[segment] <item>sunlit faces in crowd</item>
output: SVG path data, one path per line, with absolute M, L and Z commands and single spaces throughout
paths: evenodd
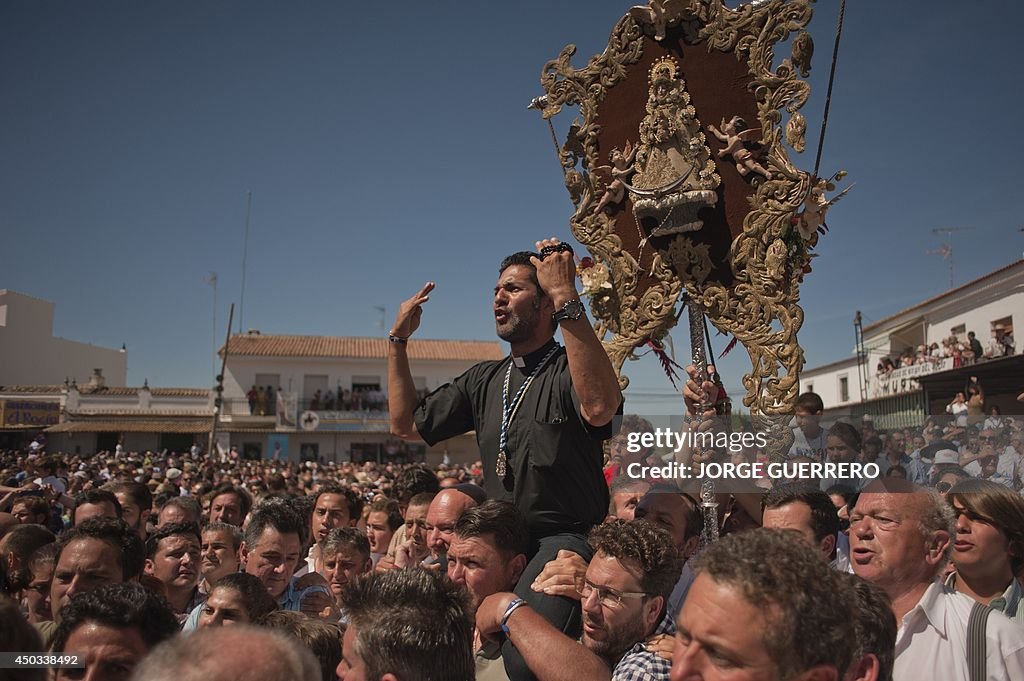
M 31 564 L 32 579 L 28 586 L 22 591 L 23 608 L 30 622 L 34 624 L 44 621 L 51 620 L 53 616 L 50 601 L 50 592 L 52 579 L 54 571 L 54 560 L 56 553 L 56 545 L 52 544 L 37 551 L 33 556 Z
M 455 525 L 453 538 L 448 551 L 448 576 L 454 583 L 466 586 L 477 604 L 491 594 L 513 589 L 526 566 L 529 536 L 523 516 L 514 505 L 506 501 L 491 500 L 467 510 L 458 519 Z
M 924 493 L 909 493 L 868 491 L 860 495 L 850 517 L 850 533 L 851 561 L 855 574 L 892 594 L 916 584 L 929 582 L 945 560 L 951 539 L 949 532 L 944 529 L 926 529 L 922 521 L 931 504 Z
M 53 618 L 58 621 L 60 610 L 68 604 L 75 595 L 89 592 L 103 586 L 136 579 L 142 570 L 144 558 L 144 548 L 138 536 L 122 521 L 101 518 L 87 521 L 66 533 L 60 540 L 50 591 L 50 601 Z
M 237 572 L 240 564 L 240 555 L 241 535 L 237 528 L 223 523 L 212 523 L 203 529 L 201 537 L 200 554 L 200 570 L 203 580 L 209 585 L 215 584 L 222 577 Z
M 439 492 L 430 503 L 425 519 L 426 541 L 428 549 L 435 558 L 441 558 L 446 555 L 454 534 L 454 526 L 457 519 L 466 509 L 476 505 L 475 501 L 469 496 L 460 491 L 453 489 L 446 489 Z
M 238 489 L 230 488 L 218 488 L 210 501 L 209 518 L 211 523 L 219 522 L 235 526 L 241 527 L 251 505 L 244 492 Z
M 689 557 L 696 549 L 702 528 L 702 520 L 700 512 L 692 499 L 670 487 L 664 486 L 654 486 L 642 497 L 637 506 L 635 514 L 635 520 L 644 520 L 668 532 L 674 544 L 684 557 Z
M 42 497 L 26 496 L 15 501 L 11 508 L 11 514 L 22 524 L 33 524 L 48 525 L 49 517 L 49 505 Z
M 426 493 L 414 496 L 405 512 L 405 532 L 406 540 L 411 541 L 413 558 L 423 559 L 428 554 L 427 539 L 427 515 L 433 495 Z
M 118 519 L 122 518 L 122 508 L 115 495 L 107 490 L 91 490 L 82 493 L 75 498 L 75 506 L 73 514 L 73 524 L 77 525 L 89 519 L 99 517 Z
M 352 579 L 371 570 L 372 566 L 369 543 L 365 534 L 356 528 L 347 527 L 332 530 L 321 545 L 323 566 L 321 574 L 327 581 L 331 590 L 339 604 L 344 589 Z
M 841 679 L 850 666 L 857 649 L 856 631 L 849 610 L 857 598 L 851 587 L 821 559 L 818 554 L 794 533 L 761 528 L 724 537 L 703 552 L 696 564 L 697 576 L 679 615 L 670 681 L 818 681 Z
M 1024 565 L 1024 498 L 1000 484 L 976 479 L 968 479 L 958 483 L 950 490 L 948 498 L 956 517 L 955 532 L 952 559 L 957 572 L 956 589 L 984 602 L 1004 592 Z
M 168 600 L 176 612 L 185 612 L 200 578 L 200 548 L 201 542 L 198 527 L 193 524 L 167 524 L 157 530 L 147 541 L 147 557 L 145 563 L 145 573 L 158 579 L 164 586 Z
M 353 517 L 351 513 L 349 498 L 345 491 L 340 488 L 324 488 L 319 493 L 316 499 L 311 519 L 311 535 L 314 541 L 321 543 L 332 529 L 343 527 L 352 526 L 359 520 L 358 516 Z
M 805 484 L 794 483 L 787 485 L 782 485 L 768 492 L 762 499 L 762 526 L 771 529 L 793 531 L 810 546 L 814 547 L 825 560 L 830 560 L 834 555 L 839 527 L 839 518 L 834 504 L 826 493 Z
M 677 639 L 670 679 L 674 681 L 697 679 L 704 681 L 778 681 L 775 663 L 764 644 L 765 632 L 770 624 L 763 609 L 748 602 L 740 590 L 729 584 L 717 583 L 707 575 L 699 575 L 692 586 L 684 603 L 677 628 Z
M 251 623 L 258 621 L 266 614 L 277 609 L 277 604 L 259 579 L 246 573 L 233 573 L 218 581 L 212 589 L 200 612 L 197 624 L 199 629 Z
M 634 479 L 624 476 L 620 476 L 612 482 L 610 489 L 610 501 L 608 517 L 629 521 L 633 520 L 639 502 L 650 488 L 650 484 L 644 480 Z
M 175 635 L 178 629 L 177 622 L 160 597 L 138 584 L 129 583 L 104 586 L 74 599 L 65 612 L 65 617 L 56 631 L 53 649 L 53 654 L 70 653 L 78 655 L 85 668 L 59 668 L 55 677 L 59 681 L 83 679 L 91 681 L 120 681 L 129 679 L 134 668 L 149 651 L 159 643 Z
M 251 623 L 248 614 L 242 595 L 238 591 L 228 588 L 215 588 L 209 595 L 200 614 L 197 627 L 201 628 Z
M 67 649 L 81 656 L 85 668 L 75 669 L 58 669 L 55 677 L 56 681 L 71 681 L 81 679 L 91 680 L 120 681 L 129 679 L 134 668 L 149 650 L 139 633 L 135 628 L 127 629 L 91 622 L 87 622 L 73 631 L 66 644 Z
M 371 506 L 366 525 L 366 530 L 371 552 L 375 554 L 386 554 L 395 531 L 404 523 L 399 510 L 397 502 L 384 498 L 375 501 Z
M 148 488 L 143 483 L 127 482 L 115 482 L 105 487 L 114 494 L 121 506 L 123 520 L 144 539 L 146 534 L 146 525 L 152 511 L 152 495 Z
M 260 579 L 274 598 L 280 598 L 288 588 L 288 584 L 294 573 L 300 557 L 301 547 L 301 518 L 291 509 L 280 503 L 273 503 L 257 509 L 250 520 L 241 549 L 241 553 L 246 572 Z
M 582 643 L 594 653 L 609 660 L 615 660 L 637 641 L 642 639 L 660 613 L 665 600 L 661 597 L 655 598 L 644 592 L 636 575 L 620 560 L 598 552 L 589 564 L 585 578 L 578 588 L 581 599 L 583 627 Z
M 192 523 L 199 524 L 201 513 L 201 509 L 198 503 L 190 497 L 173 497 L 164 504 L 159 513 L 158 517 L 157 528 L 170 524 Z

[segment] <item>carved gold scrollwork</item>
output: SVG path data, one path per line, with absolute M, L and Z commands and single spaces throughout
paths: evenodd
M 631 9 L 614 27 L 607 48 L 579 71 L 569 64 L 576 48 L 570 45 L 544 67 L 541 78 L 545 93 L 540 106 L 544 118 L 551 118 L 567 106 L 579 106 L 579 116 L 559 157 L 567 173 L 566 183 L 576 209 L 569 222 L 575 236 L 607 270 L 613 289 L 591 298 L 596 325 L 624 387 L 628 381 L 620 372 L 624 361 L 635 348 L 675 324 L 674 307 L 684 287 L 690 304 L 702 306 L 713 326 L 736 337 L 745 347 L 753 365 L 743 380 L 746 394 L 742 401 L 785 448 L 793 437 L 783 415 L 793 410 L 804 355 L 796 337 L 804 318 L 799 303 L 799 284 L 808 260 L 806 248 L 792 248 L 798 212 L 811 187 L 808 174 L 791 164 L 784 141 L 799 153 L 805 146 L 806 121 L 798 111 L 809 98 L 809 86 L 799 78 L 808 70 L 812 46 L 805 32 L 789 55 L 776 62 L 775 45 L 804 30 L 812 15 L 810 0 L 775 0 L 728 9 L 721 0 L 652 0 L 649 5 Z M 633 188 L 657 185 L 670 174 L 652 151 L 659 143 L 641 129 L 628 138 L 638 142 L 637 159 L 631 171 L 610 174 L 599 156 L 599 109 L 611 89 L 628 77 L 637 77 L 645 48 L 669 39 L 686 41 L 685 48 L 731 53 L 747 68 L 757 121 L 748 127 L 760 129 L 760 161 L 771 176 L 755 184 L 747 213 L 728 252 L 729 286 L 708 280 L 714 266 L 709 248 L 679 234 L 656 249 L 642 237 L 639 253 L 625 250 L 606 207 L 621 202 L 615 180 L 630 183 L 629 204 L 634 211 L 639 197 Z M 688 144 L 689 158 L 702 172 L 693 174 L 713 191 L 720 184 L 702 133 L 693 110 L 701 111 L 701 101 L 691 102 L 674 59 L 653 60 L 666 78 L 678 78 L 682 97 L 673 119 L 689 131 L 674 142 Z M 654 94 L 648 96 L 647 120 L 651 119 Z

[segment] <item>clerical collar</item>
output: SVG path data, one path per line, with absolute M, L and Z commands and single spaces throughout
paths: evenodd
M 523 373 L 531 373 L 538 363 L 543 360 L 556 344 L 553 337 L 543 346 L 532 352 L 522 356 L 511 355 L 512 363 Z

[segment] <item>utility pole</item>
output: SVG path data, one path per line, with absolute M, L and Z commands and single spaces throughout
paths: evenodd
M 213 387 L 216 394 L 214 401 L 214 411 L 207 452 L 209 457 L 212 454 L 216 441 L 217 428 L 223 404 L 223 391 L 224 373 L 226 369 L 226 364 L 229 352 L 229 345 L 231 333 L 231 327 L 233 322 L 234 304 L 232 304 L 229 313 L 229 320 L 224 348 L 224 353 L 222 358 L 221 371 L 216 377 L 217 384 Z
M 950 281 L 949 288 L 953 289 L 955 285 L 953 251 L 951 236 L 954 232 L 970 231 L 976 229 L 973 227 L 949 227 L 945 228 L 935 228 L 930 231 L 934 234 L 945 234 L 941 248 L 928 250 L 925 254 L 932 255 L 941 255 L 943 259 L 947 261 L 949 265 L 949 271 Z
M 861 399 L 861 403 L 866 402 L 868 394 L 867 388 L 868 372 L 867 352 L 865 347 L 863 331 L 863 323 L 861 311 L 857 310 L 855 315 L 854 324 L 855 332 L 856 354 L 857 358 Z

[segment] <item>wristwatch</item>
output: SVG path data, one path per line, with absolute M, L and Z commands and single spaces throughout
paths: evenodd
M 569 301 L 559 310 L 553 314 L 553 318 L 556 323 L 566 320 L 579 320 L 584 314 L 584 307 L 579 299 L 574 299 Z

